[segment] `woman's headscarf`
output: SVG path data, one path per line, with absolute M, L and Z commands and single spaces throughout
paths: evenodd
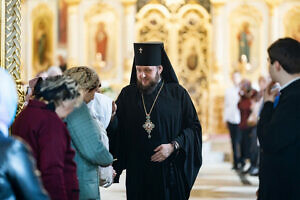
M 8 131 L 7 131 L 8 128 L 11 124 L 15 116 L 17 107 L 18 99 L 15 82 L 14 81 L 10 74 L 5 70 L 1 68 L 0 69 L 0 78 L 1 82 L 0 87 L 0 119 L 1 133 L 2 131 L 5 136 L 8 136 Z

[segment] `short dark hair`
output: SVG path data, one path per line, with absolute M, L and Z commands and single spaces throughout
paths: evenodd
M 287 73 L 292 74 L 300 73 L 300 44 L 297 40 L 290 38 L 286 37 L 288 38 L 283 38 L 279 39 L 272 44 L 271 45 L 268 49 L 268 52 L 271 64 L 272 64 L 276 61 L 278 61 L 283 68 Z

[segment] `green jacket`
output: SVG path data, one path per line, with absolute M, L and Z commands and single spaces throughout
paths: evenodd
M 98 166 L 106 166 L 110 165 L 113 161 L 113 157 L 105 147 L 101 141 L 99 132 L 100 130 L 96 122 L 92 117 L 85 102 L 79 107 L 74 109 L 74 111 L 65 119 L 71 138 L 73 147 L 76 152 L 75 157 L 75 161 L 77 165 L 77 174 L 79 182 L 80 196 L 80 200 L 95 199 L 100 200 L 99 181 Z

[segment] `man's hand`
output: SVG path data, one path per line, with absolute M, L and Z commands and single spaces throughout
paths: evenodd
M 274 102 L 276 96 L 278 95 L 279 91 L 279 87 L 274 87 L 277 85 L 275 85 L 276 83 L 275 82 L 271 82 L 264 91 L 264 102 L 265 102 L 269 101 Z
M 112 101 L 112 111 L 111 120 L 110 121 L 112 121 L 112 119 L 113 119 L 115 115 L 117 110 L 117 106 L 115 102 L 116 101 Z
M 115 170 L 113 169 L 112 170 L 113 172 L 112 175 L 113 180 L 115 178 L 117 174 Z
M 151 161 L 154 162 L 161 162 L 165 160 L 165 159 L 169 157 L 174 150 L 174 148 L 172 144 L 163 144 L 159 146 L 155 149 L 154 150 L 156 153 L 151 157 Z

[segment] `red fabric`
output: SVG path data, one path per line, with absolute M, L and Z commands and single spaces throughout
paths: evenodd
M 14 123 L 12 129 L 12 133 L 24 139 L 31 147 L 33 151 L 33 154 L 37 162 L 37 168 L 41 171 L 42 181 L 52 200 L 58 200 L 78 199 L 78 180 L 76 174 L 76 165 L 73 159 L 75 155 L 75 151 L 71 147 L 71 141 L 70 136 L 65 124 L 63 122 L 54 111 L 47 109 L 45 103 L 35 100 L 30 100 L 28 106 L 19 114 Z
M 248 97 L 243 96 L 238 104 L 238 108 L 239 108 L 241 115 L 241 120 L 239 125 L 240 129 L 247 129 L 249 127 L 247 123 L 247 121 L 250 115 L 251 111 L 251 98 L 246 98 Z

